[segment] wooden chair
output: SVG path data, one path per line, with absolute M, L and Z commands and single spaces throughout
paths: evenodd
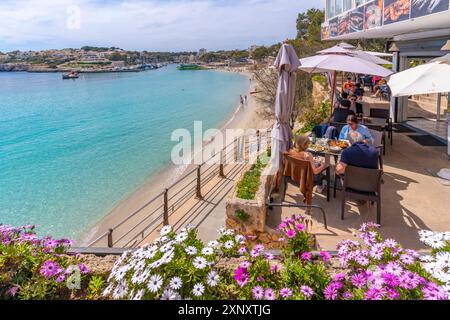
M 313 169 L 310 161 L 300 159 L 293 156 L 289 153 L 284 153 L 284 164 L 282 182 L 283 180 L 283 190 L 282 197 L 281 201 L 284 203 L 287 189 L 288 182 L 294 182 L 294 184 L 299 186 L 300 191 L 304 197 L 305 207 L 307 208 L 312 207 L 313 188 L 315 187 Z M 327 201 L 330 202 L 330 169 L 328 166 L 326 170 L 327 188 Z M 324 219 L 324 224 L 327 229 L 326 221 L 326 217 L 323 211 Z
M 342 201 L 341 206 L 341 219 L 344 220 L 345 216 L 345 206 L 348 198 L 359 200 L 369 201 L 373 203 L 376 202 L 377 206 L 377 223 L 381 225 L 381 180 L 383 171 L 378 169 L 368 169 L 351 166 L 347 166 L 344 178 Z

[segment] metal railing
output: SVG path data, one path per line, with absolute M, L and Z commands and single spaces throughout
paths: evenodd
M 202 187 L 208 183 L 216 177 L 226 178 L 225 167 L 230 165 L 226 164 L 231 162 L 231 166 L 241 165 L 249 162 L 250 158 L 250 145 L 255 146 L 258 155 L 270 144 L 270 138 L 271 128 L 257 132 L 256 141 L 249 140 L 254 135 L 246 135 L 235 138 L 233 141 L 201 164 L 184 174 L 184 176 L 158 194 L 121 221 L 113 226 L 89 243 L 87 247 L 129 248 L 137 246 L 161 226 L 170 224 L 170 219 L 174 213 L 190 199 L 194 197 L 199 200 L 203 200 Z M 219 160 L 211 164 L 209 163 L 219 156 Z M 267 141 L 266 145 L 262 145 L 264 141 Z

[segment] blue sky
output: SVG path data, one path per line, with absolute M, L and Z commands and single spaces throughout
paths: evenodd
M 23 50 L 34 50 L 69 47 L 79 47 L 84 45 L 115 46 L 131 50 L 167 51 L 196 50 L 203 47 L 210 50 L 244 48 L 254 44 L 269 45 L 295 35 L 295 25 L 297 14 L 311 7 L 323 8 L 325 0 L 103 0 L 0 0 L 0 51 Z

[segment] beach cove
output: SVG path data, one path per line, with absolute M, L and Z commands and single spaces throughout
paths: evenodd
M 40 225 L 41 233 L 78 238 L 99 223 L 105 216 L 144 186 L 151 184 L 156 188 L 157 184 L 151 183 L 167 166 L 170 161 L 170 152 L 175 142 L 169 141 L 172 131 L 179 128 L 192 129 L 194 120 L 203 120 L 204 129 L 224 126 L 236 111 L 240 94 L 246 94 L 249 86 L 248 77 L 234 73 L 212 71 L 190 72 L 178 72 L 174 65 L 158 70 L 134 74 L 105 74 L 83 75 L 76 81 L 62 81 L 59 74 L 1 73 L 0 103 L 0 178 L 2 189 L 0 196 L 0 222 L 17 225 L 30 223 Z M 165 176 L 165 181 L 174 180 L 179 172 L 171 170 L 170 177 Z

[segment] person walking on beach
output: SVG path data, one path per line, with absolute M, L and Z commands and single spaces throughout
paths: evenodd
M 248 103 L 248 98 L 246 94 L 244 98 L 245 104 L 246 106 Z
M 244 104 L 244 100 L 242 95 L 240 95 L 240 103 L 242 107 Z

